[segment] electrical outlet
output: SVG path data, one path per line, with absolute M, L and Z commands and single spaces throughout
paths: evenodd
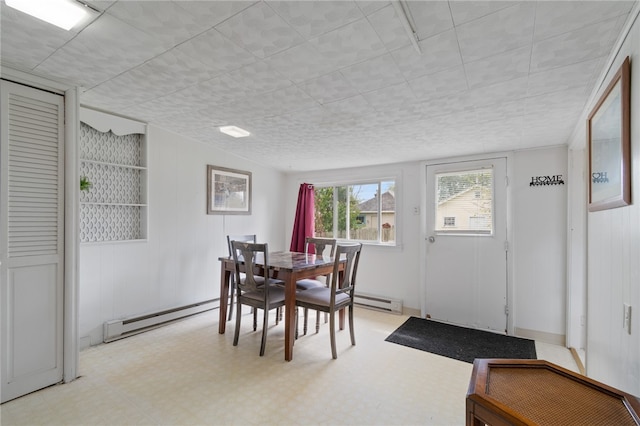
M 420 213 L 420 208 L 418 206 L 414 206 L 414 210 L 413 208 L 414 215 L 419 215 Z
M 623 316 L 624 320 L 623 327 L 628 333 L 629 334 L 631 334 L 631 306 L 628 304 L 623 304 Z

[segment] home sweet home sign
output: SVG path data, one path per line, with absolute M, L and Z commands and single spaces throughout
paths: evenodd
M 552 176 L 533 176 L 531 179 L 530 186 L 538 186 L 559 185 L 564 185 L 565 183 L 562 175 L 554 175 Z

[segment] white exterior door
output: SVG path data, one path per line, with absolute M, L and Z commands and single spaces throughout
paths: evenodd
M 425 296 L 426 315 L 430 318 L 467 327 L 507 332 L 507 258 L 506 157 L 485 160 L 427 165 L 426 174 L 426 287 Z
M 6 401 L 61 381 L 63 369 L 64 209 L 64 97 L 5 81 L 1 81 L 0 100 L 1 147 L 0 152 L 0 243 L 1 381 L 1 402 Z

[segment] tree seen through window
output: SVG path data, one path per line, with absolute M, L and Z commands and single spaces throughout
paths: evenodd
M 315 236 L 320 237 L 325 237 L 350 240 L 366 241 L 387 243 L 395 241 L 395 181 L 385 181 L 351 185 L 321 186 L 315 185 Z

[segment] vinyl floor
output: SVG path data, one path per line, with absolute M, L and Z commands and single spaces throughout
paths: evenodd
M 243 316 L 239 346 L 232 346 L 234 322 L 228 323 L 226 335 L 218 334 L 218 310 L 210 311 L 135 336 L 81 351 L 79 370 L 81 377 L 71 383 L 56 385 L 0 405 L 0 422 L 3 426 L 22 425 L 463 425 L 465 421 L 465 397 L 473 365 L 388 342 L 384 339 L 409 317 L 357 308 L 355 322 L 357 345 L 351 347 L 348 328 L 337 334 L 338 360 L 332 360 L 327 324 L 322 324 L 318 335 L 314 331 L 296 340 L 293 362 L 283 361 L 284 325 L 271 319 L 265 357 L 259 357 L 260 331 L 253 333 L 251 315 Z M 576 371 L 578 370 L 568 349 L 562 347 L 536 342 L 537 356 Z M 314 322 L 316 313 L 310 313 L 310 322 Z

